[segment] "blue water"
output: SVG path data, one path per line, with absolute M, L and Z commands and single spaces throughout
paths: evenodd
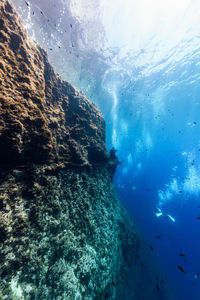
M 129 212 L 140 228 L 159 258 L 166 275 L 177 291 L 180 299 L 200 299 L 200 261 L 199 257 L 200 249 L 200 242 L 199 238 L 200 224 L 198 217 L 200 213 L 200 200 L 199 196 L 200 188 L 200 153 L 199 140 L 200 126 L 199 107 L 200 101 L 199 97 L 200 91 L 198 85 L 183 85 L 179 83 L 177 76 L 179 70 L 175 70 L 167 80 L 176 81 L 175 86 L 163 91 L 159 87 L 166 78 L 160 77 L 154 86 L 152 76 L 148 82 L 152 81 L 151 88 L 146 88 L 146 82 L 135 82 L 134 96 L 136 103 L 132 102 L 131 111 L 127 108 L 126 117 L 127 124 L 132 123 L 127 132 L 122 133 L 118 138 L 118 154 L 122 163 L 117 172 L 115 179 L 118 194 Z M 152 110 L 151 99 L 157 100 L 155 96 L 158 87 L 162 93 L 162 103 L 165 107 L 155 114 Z M 138 105 L 142 105 L 139 111 L 140 115 L 137 119 Z M 177 266 L 181 266 L 186 273 L 181 272 Z M 120 110 L 117 114 L 120 119 Z M 139 97 L 141 103 L 137 103 Z
M 147 245 L 151 246 L 170 285 L 175 292 L 177 300 L 200 300 L 200 218 L 200 179 L 200 21 L 200 2 L 196 0 L 151 0 L 122 0 L 98 1 L 88 0 L 82 1 L 70 0 L 66 2 L 60 0 L 44 1 L 37 0 L 31 1 L 28 8 L 22 0 L 15 0 L 30 35 L 37 39 L 48 52 L 51 61 L 61 75 L 82 90 L 102 111 L 107 123 L 107 145 L 109 149 L 115 147 L 121 163 L 115 175 L 115 185 L 120 199 L 142 232 Z M 40 11 L 44 11 L 42 17 Z
M 200 153 L 199 140 L 200 126 L 199 107 L 200 101 L 199 97 L 200 89 L 197 84 L 193 85 L 180 84 L 177 76 L 179 70 L 175 69 L 170 78 L 160 77 L 154 86 L 152 76 L 148 82 L 152 81 L 151 88 L 146 88 L 147 83 L 139 81 L 135 83 L 134 97 L 137 104 L 132 103 L 131 108 L 133 112 L 125 112 L 127 125 L 132 123 L 127 132 L 118 136 L 118 148 L 119 158 L 122 162 L 117 172 L 115 179 L 118 193 L 124 204 L 139 226 L 160 260 L 167 276 L 178 292 L 180 299 L 200 299 L 200 261 L 199 257 L 200 249 L 200 242 L 199 238 L 200 224 L 198 217 L 200 213 L 200 201 L 199 197 L 200 187 Z M 155 96 L 158 87 L 162 93 L 162 102 L 163 108 L 155 114 L 152 110 L 151 99 L 157 100 Z M 165 79 L 176 82 L 175 86 L 163 91 L 159 87 Z M 138 105 L 141 105 L 139 118 L 137 118 Z M 186 273 L 181 272 L 177 266 L 181 266 Z M 120 110 L 117 114 L 120 119 Z M 137 103 L 139 96 L 141 101 Z

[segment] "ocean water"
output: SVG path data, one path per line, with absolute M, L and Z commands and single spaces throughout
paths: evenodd
M 147 247 L 155 254 L 166 277 L 178 300 L 200 300 L 200 125 L 200 2 L 196 0 L 159 0 L 115 0 L 83 1 L 73 0 L 29 1 L 15 0 L 14 3 L 20 11 L 24 23 L 32 38 L 37 40 L 47 50 L 51 61 L 62 76 L 83 91 L 103 112 L 107 125 L 107 143 L 108 149 L 115 147 L 121 163 L 115 175 L 115 183 L 118 196 L 143 234 Z M 166 299 L 161 294 L 159 299 Z

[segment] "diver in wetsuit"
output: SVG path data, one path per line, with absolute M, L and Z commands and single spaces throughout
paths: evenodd
M 116 163 L 116 164 L 120 164 L 120 160 L 119 162 L 118 158 L 116 154 L 117 151 L 113 146 L 110 151 L 110 160 Z

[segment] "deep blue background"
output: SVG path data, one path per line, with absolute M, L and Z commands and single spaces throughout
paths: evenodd
M 151 89 L 146 89 L 145 81 L 141 91 L 142 82 L 135 82 L 135 95 L 132 101 L 131 109 L 124 104 L 118 112 L 118 118 L 126 116 L 125 121 L 131 125 L 125 135 L 121 132 L 118 145 L 118 156 L 122 162 L 115 177 L 115 183 L 119 197 L 139 227 L 148 243 L 152 246 L 170 283 L 175 289 L 181 299 L 189 299 L 196 300 L 200 299 L 200 260 L 199 256 L 200 250 L 200 220 L 196 218 L 200 215 L 200 117 L 199 113 L 200 97 L 199 81 L 192 85 L 180 84 L 175 71 L 170 79 L 176 81 L 176 85 L 162 92 L 162 102 L 165 107 L 155 114 L 152 109 L 152 97 L 155 101 L 155 89 L 162 89 L 163 80 L 167 80 L 161 76 L 155 85 L 151 84 Z M 159 203 L 159 190 L 171 192 L 170 199 L 165 199 L 163 204 Z M 150 148 L 145 142 L 144 126 L 151 137 Z M 142 143 L 139 153 L 136 154 L 135 142 L 138 138 Z M 137 112 L 138 108 L 142 111 L 140 117 L 135 119 L 132 112 Z M 162 210 L 163 216 L 157 218 L 156 213 L 158 207 Z M 171 188 L 170 183 L 175 179 L 178 184 L 177 188 Z M 138 104 L 137 88 L 141 99 Z M 178 266 L 182 267 L 186 273 L 179 271 Z M 175 222 L 170 221 L 169 214 L 174 218 Z M 132 161 L 127 159 L 131 152 Z M 122 97 L 119 88 L 118 95 Z M 141 168 L 136 168 L 140 162 Z M 181 258 L 180 253 L 186 255 Z M 119 135 L 121 129 L 117 128 Z M 187 76 L 189 81 L 190 72 Z M 120 99 L 120 103 L 124 101 Z

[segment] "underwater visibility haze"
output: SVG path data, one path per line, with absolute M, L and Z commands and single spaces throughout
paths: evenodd
M 79 89 L 100 108 L 106 120 L 107 140 L 108 149 L 115 147 L 120 162 L 114 179 L 118 196 L 130 215 L 136 223 L 143 235 L 149 257 L 153 253 L 157 258 L 161 269 L 176 297 L 175 300 L 200 300 L 200 124 L 200 1 L 196 0 L 88 0 L 26 0 L 12 0 L 17 8 L 30 37 L 40 43 L 47 52 L 50 60 L 59 74 Z M 161 294 L 159 280 L 156 284 L 156 292 Z M 159 299 L 165 299 L 164 295 L 160 294 Z

